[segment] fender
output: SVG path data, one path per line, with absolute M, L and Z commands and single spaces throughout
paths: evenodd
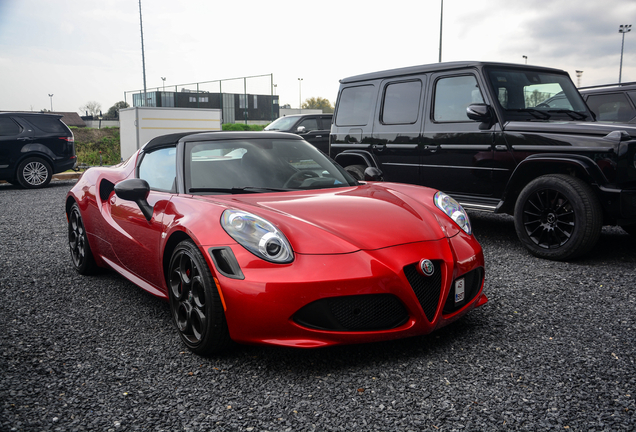
M 50 163 L 57 158 L 55 154 L 47 147 L 41 144 L 37 143 L 31 143 L 23 146 L 20 151 L 23 154 L 20 159 L 24 157 L 39 156 L 38 153 L 42 153 L 48 157 L 44 158 Z
M 336 155 L 335 160 L 337 163 L 344 167 L 351 165 L 365 165 L 368 167 L 374 167 L 379 168 L 379 166 L 371 153 L 367 151 L 363 150 L 346 150 Z
M 518 194 L 525 185 L 535 178 L 545 174 L 558 173 L 564 173 L 564 166 L 570 171 L 575 172 L 577 176 L 584 180 L 595 189 L 598 190 L 608 184 L 608 180 L 599 167 L 590 157 L 574 154 L 534 154 L 526 158 L 517 165 L 510 178 L 502 195 L 502 197 L 495 211 L 496 213 L 511 212 Z

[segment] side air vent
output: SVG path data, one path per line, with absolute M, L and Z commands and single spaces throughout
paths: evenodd
M 230 247 L 213 247 L 208 250 L 218 272 L 229 278 L 244 280 L 245 278 L 235 257 Z
M 102 202 L 103 202 L 107 201 L 110 195 L 114 190 L 114 184 L 106 179 L 102 179 L 99 185 L 99 195 Z

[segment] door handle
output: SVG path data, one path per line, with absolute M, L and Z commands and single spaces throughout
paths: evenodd
M 372 147 L 373 149 L 378 151 L 380 152 L 384 150 L 385 149 L 385 145 L 373 145 Z
M 424 148 L 426 150 L 428 150 L 432 152 L 436 152 L 439 148 L 439 145 L 425 145 Z
M 496 151 L 505 151 L 507 150 L 507 146 L 505 145 L 496 145 L 495 148 Z

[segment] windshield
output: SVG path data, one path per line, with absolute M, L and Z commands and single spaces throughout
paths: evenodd
M 347 172 L 314 147 L 303 140 L 281 139 L 255 139 L 230 140 L 187 143 L 185 157 L 186 188 L 189 193 L 244 193 L 331 188 L 359 184 Z
M 495 93 L 499 105 L 503 110 L 505 120 L 528 121 L 555 120 L 591 120 L 592 117 L 575 86 L 567 75 L 546 72 L 511 69 L 494 69 L 488 68 L 487 74 Z
M 285 131 L 290 130 L 297 121 L 298 121 L 298 117 L 281 117 L 276 120 L 263 129 L 265 130 L 272 131 L 280 130 Z

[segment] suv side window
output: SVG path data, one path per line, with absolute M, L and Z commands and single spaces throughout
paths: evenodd
M 419 116 L 419 105 L 421 96 L 422 82 L 418 80 L 414 81 L 390 83 L 385 88 L 381 113 L 381 122 L 384 124 L 415 124 Z
M 319 129 L 318 124 L 317 118 L 307 118 L 305 119 L 304 119 L 299 123 L 297 127 L 305 127 L 305 131 L 307 132 L 317 130 Z
M 375 94 L 375 87 L 372 85 L 365 86 L 348 87 L 343 89 L 340 95 L 338 111 L 336 117 L 336 126 L 366 126 L 371 114 L 373 98 Z
M 28 117 L 27 121 L 35 126 L 42 131 L 49 133 L 57 133 L 66 134 L 66 128 L 64 124 L 56 117 L 47 115 L 41 116 L 32 116 Z M 19 118 L 24 119 L 23 116 Z
M 164 148 L 145 154 L 138 168 L 139 178 L 143 179 L 147 181 L 151 189 L 173 192 L 175 191 L 176 167 L 176 147 L 170 147 Z
M 18 135 L 21 131 L 21 127 L 15 123 L 12 119 L 4 117 L 0 119 L 0 136 L 13 136 Z
M 439 79 L 435 85 L 434 106 L 433 119 L 437 122 L 470 122 L 467 116 L 466 109 L 470 104 L 479 103 L 484 103 L 483 97 L 479 88 L 475 77 L 471 75 L 461 76 L 443 78 Z
M 611 94 L 590 95 L 587 100 L 588 106 L 597 116 L 597 120 L 602 121 L 627 121 L 636 115 L 625 95 L 622 93 L 609 93 Z

